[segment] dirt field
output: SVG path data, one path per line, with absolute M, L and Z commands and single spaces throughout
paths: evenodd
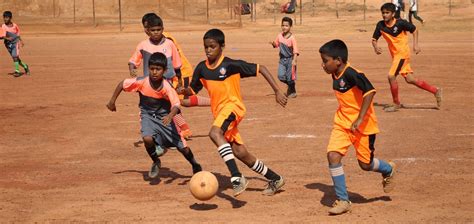
M 217 196 L 204 204 L 196 200 L 189 193 L 187 184 L 192 174 L 191 168 L 178 152 L 171 151 L 162 158 L 163 167 L 158 180 L 148 180 L 147 173 L 151 163 L 140 141 L 137 95 L 123 93 L 117 100 L 117 113 L 109 112 L 105 106 L 117 83 L 128 76 L 127 62 L 138 42 L 145 38 L 138 25 L 122 33 L 115 33 L 115 27 L 57 26 L 46 27 L 29 25 L 22 28 L 26 45 L 22 52 L 22 59 L 31 66 L 32 75 L 15 78 L 6 74 L 12 71 L 11 59 L 4 48 L 0 52 L 0 132 L 0 221 L 5 222 L 98 222 L 228 223 L 290 223 L 343 222 L 374 223 L 399 222 L 474 222 L 473 179 L 472 173 L 474 124 L 473 119 L 473 16 L 461 16 L 473 11 L 471 7 L 456 10 L 458 16 L 447 17 L 435 12 L 426 13 L 427 25 L 419 26 L 422 53 L 412 58 L 415 75 L 445 89 L 442 110 L 422 109 L 436 104 L 433 96 L 399 80 L 401 102 L 417 107 L 393 113 L 383 112 L 381 107 L 376 107 L 381 133 L 376 137 L 376 157 L 397 162 L 399 169 L 396 188 L 392 194 L 383 194 L 380 175 L 359 170 L 353 150 L 344 160 L 348 188 L 353 205 L 352 213 L 334 217 L 327 216 L 327 211 L 335 198 L 326 160 L 326 148 L 337 104 L 331 86 L 331 78 L 320 68 L 321 60 L 317 51 L 322 44 L 334 38 L 344 39 L 349 47 L 351 65 L 363 70 L 378 90 L 374 102 L 389 103 L 391 98 L 386 77 L 390 64 L 390 57 L 383 38 L 380 43 L 384 50 L 381 56 L 375 55 L 370 44 L 373 29 L 379 18 L 378 14 L 371 15 L 367 23 L 349 19 L 316 18 L 294 28 L 301 53 L 299 64 L 298 96 L 284 110 L 274 102 L 271 89 L 262 77 L 241 80 L 242 92 L 248 111 L 240 129 L 249 150 L 286 178 L 284 191 L 271 197 L 261 195 L 266 181 L 239 162 L 240 169 L 250 180 L 249 189 L 237 198 L 233 198 L 228 179 L 230 174 L 207 136 L 212 120 L 209 108 L 183 109 L 195 136 L 189 143 L 204 169 L 213 172 L 218 178 L 220 186 Z M 278 53 L 267 42 L 274 39 L 280 29 L 272 20 L 261 20 L 256 24 L 246 23 L 243 29 L 222 27 L 227 36 L 225 55 L 266 65 L 276 75 Z M 193 64 L 203 60 L 202 35 L 210 26 L 168 22 L 165 26 L 178 40 Z

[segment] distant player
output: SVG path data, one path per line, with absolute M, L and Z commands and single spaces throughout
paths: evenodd
M 164 76 L 167 81 L 174 85 L 178 86 L 180 85 L 182 61 L 176 46 L 174 43 L 163 35 L 164 28 L 162 19 L 158 16 L 153 17 L 149 17 L 146 21 L 146 29 L 145 33 L 150 37 L 145 40 L 140 42 L 129 61 L 129 67 L 130 75 L 134 78 L 137 74 L 136 68 L 137 69 L 143 61 L 143 75 L 148 76 L 149 71 L 146 65 L 150 55 L 156 52 L 160 52 L 166 55 L 168 60 L 167 71 Z M 180 130 L 178 131 L 186 138 L 191 137 L 192 133 L 181 112 L 173 118 L 176 124 L 177 123 Z
M 424 24 L 424 20 L 417 14 L 418 2 L 417 0 L 410 0 L 409 3 L 410 3 L 409 14 L 409 22 L 412 23 L 412 16 L 423 24 Z
M 159 157 L 165 153 L 169 147 L 176 147 L 183 155 L 192 166 L 193 174 L 202 170 L 201 166 L 195 159 L 191 150 L 187 145 L 185 139 L 179 134 L 173 118 L 180 110 L 180 103 L 176 92 L 164 78 L 164 74 L 166 74 L 168 65 L 167 58 L 163 53 L 152 53 L 147 61 L 148 76 L 144 76 L 126 79 L 118 84 L 107 106 L 110 111 L 116 111 L 115 101 L 122 91 L 131 92 L 139 92 L 140 100 L 141 133 L 146 150 L 153 162 L 149 172 L 149 178 L 157 178 L 161 165 L 161 161 Z
M 292 19 L 288 17 L 283 17 L 281 24 L 282 33 L 278 34 L 276 40 L 269 43 L 275 48 L 280 48 L 279 54 L 280 58 L 279 60 L 278 75 L 279 80 L 287 85 L 288 87 L 286 95 L 290 98 L 294 98 L 297 97 L 296 88 L 296 78 L 297 58 L 299 55 L 299 53 L 296 40 L 294 35 L 291 31 L 292 23 Z
M 372 101 L 376 90 L 364 74 L 351 66 L 348 61 L 348 49 L 344 42 L 340 40 L 333 40 L 323 45 L 319 50 L 322 60 L 322 66 L 325 72 L 332 75 L 332 84 L 339 106 L 334 117 L 334 126 L 330 138 L 327 150 L 327 157 L 329 164 L 329 168 L 337 198 L 333 206 L 329 211 L 330 214 L 337 215 L 350 211 L 351 205 L 346 187 L 345 176 L 342 163 L 342 159 L 346 154 L 350 146 L 353 145 L 356 151 L 357 158 L 360 168 L 366 171 L 372 171 L 381 173 L 383 178 L 383 190 L 387 193 L 394 189 L 395 164 L 391 162 L 387 162 L 374 157 L 376 135 L 379 131 Z
M 211 139 L 218 148 L 219 153 L 231 174 L 231 181 L 234 192 L 234 196 L 241 194 L 246 188 L 248 183 L 246 179 L 239 170 L 235 161 L 234 155 L 254 171 L 266 177 L 269 181 L 267 188 L 262 193 L 266 195 L 273 195 L 284 186 L 284 181 L 283 177 L 271 170 L 260 160 L 248 152 L 241 137 L 238 129 L 238 125 L 242 120 L 246 110 L 240 91 L 240 78 L 256 76 L 258 72 L 263 75 L 272 88 L 275 93 L 277 102 L 282 106 L 286 105 L 287 99 L 279 89 L 271 74 L 265 66 L 228 58 L 223 55 L 223 49 L 225 45 L 225 37 L 223 32 L 218 29 L 211 29 L 205 33 L 203 39 L 205 52 L 207 60 L 200 62 L 195 69 L 191 83 L 192 90 L 197 94 L 204 86 L 207 90 L 211 99 L 211 109 L 214 119 L 209 135 Z
M 440 107 L 442 99 L 442 91 L 441 89 L 431 85 L 424 81 L 415 77 L 410 65 L 410 49 L 408 43 L 408 37 L 407 32 L 413 33 L 413 51 L 417 54 L 421 51 L 418 45 L 418 31 L 414 25 L 402 19 L 396 19 L 395 16 L 396 9 L 394 4 L 390 3 L 385 3 L 381 8 L 383 20 L 378 22 L 374 31 L 372 40 L 372 44 L 376 54 L 381 54 L 382 52 L 381 48 L 377 45 L 378 40 L 382 35 L 387 42 L 392 58 L 392 64 L 388 76 L 390 87 L 394 104 L 387 108 L 387 111 L 395 111 L 402 106 L 401 105 L 398 94 L 398 84 L 396 80 L 398 75 L 402 75 L 407 83 L 414 85 L 435 95 L 437 106 Z
M 20 48 L 24 46 L 24 41 L 21 39 L 20 32 L 18 25 L 12 22 L 12 12 L 6 10 L 3 14 L 4 24 L 2 24 L 2 28 L 6 33 L 7 38 L 4 38 L 4 44 L 12 58 L 14 63 L 14 71 L 13 75 L 16 77 L 20 77 L 22 74 L 19 67 L 22 66 L 26 74 L 30 76 L 30 71 L 28 65 L 20 59 Z
M 163 36 L 167 38 L 172 41 L 175 45 L 180 56 L 182 62 L 181 71 L 181 78 L 178 83 L 174 83 L 174 87 L 178 90 L 178 93 L 180 97 L 181 105 L 186 107 L 203 106 L 210 106 L 210 99 L 207 97 L 199 96 L 194 94 L 189 96 L 184 96 L 186 95 L 181 94 L 183 88 L 188 88 L 193 72 L 193 68 L 191 64 L 185 55 L 177 40 L 168 32 L 163 32 Z M 154 13 L 146 13 L 142 18 L 142 24 L 145 30 L 147 34 L 148 20 L 159 16 Z M 192 134 L 188 133 L 189 137 Z

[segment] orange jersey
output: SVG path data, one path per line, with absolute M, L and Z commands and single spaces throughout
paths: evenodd
M 152 87 L 148 76 L 146 77 L 143 76 L 141 77 L 125 79 L 123 83 L 123 90 L 127 92 L 139 92 L 140 100 L 139 104 L 141 108 L 148 112 L 154 113 L 159 116 L 163 117 L 170 113 L 171 108 L 175 107 L 180 108 L 180 102 L 178 96 L 176 92 L 169 83 L 165 80 L 162 81 L 162 86 L 157 90 Z
M 2 29 L 6 31 L 7 32 L 9 32 L 15 34 L 16 36 L 20 36 L 20 30 L 17 24 L 13 23 L 11 24 L 13 25 L 9 26 L 5 24 L 2 24 Z
M 410 49 L 408 43 L 409 39 L 408 38 L 407 31 L 411 33 L 415 32 L 416 28 L 414 25 L 405 20 L 401 19 L 396 19 L 394 24 L 386 24 L 383 20 L 377 23 L 375 30 L 373 34 L 373 39 L 378 40 L 380 36 L 384 37 L 388 44 L 389 50 L 393 58 L 397 57 L 398 58 L 410 58 Z
M 209 94 L 211 102 L 211 108 L 214 118 L 226 107 L 226 110 L 230 108 L 235 112 L 237 116 L 242 117 L 245 113 L 246 109 L 243 103 L 240 90 L 240 78 L 255 76 L 259 71 L 259 64 L 248 63 L 244 61 L 231 59 L 227 57 L 222 56 L 215 67 L 210 67 L 210 66 L 207 60 L 198 64 L 194 72 L 190 86 L 196 94 L 201 90 L 203 86 L 206 88 Z
M 295 55 L 299 55 L 299 51 L 298 49 L 296 40 L 293 34 L 288 38 L 285 38 L 281 32 L 274 41 L 276 46 L 280 48 L 280 58 L 291 58 Z
M 333 87 L 339 106 L 335 114 L 334 120 L 335 124 L 345 129 L 350 129 L 352 124 L 357 118 L 360 112 L 363 100 L 363 97 L 372 92 L 376 91 L 370 82 L 365 76 L 364 74 L 353 68 L 348 63 L 342 72 L 336 76 L 337 75 L 332 75 L 333 83 Z M 367 135 L 378 133 L 379 131 L 375 114 L 372 102 L 367 111 L 363 120 L 359 127 L 359 130 L 362 134 Z
M 164 54 L 167 58 L 168 63 L 166 72 L 163 76 L 167 79 L 172 79 L 176 74 L 174 70 L 176 69 L 180 69 L 182 65 L 181 59 L 174 43 L 170 40 L 166 38 L 162 38 L 161 43 L 157 44 L 152 43 L 150 39 L 147 39 L 139 43 L 135 51 L 132 56 L 129 60 L 129 63 L 133 64 L 135 67 L 139 67 L 143 63 L 143 76 L 149 76 L 148 62 L 150 57 L 153 53 L 159 52 Z
M 174 37 L 172 37 L 169 33 L 165 32 L 163 32 L 163 35 L 167 38 L 171 40 L 175 45 L 179 54 L 180 58 L 181 58 L 182 66 L 181 68 L 182 78 L 191 77 L 192 77 L 193 72 L 193 68 L 191 64 L 184 54 L 183 50 L 182 49 Z

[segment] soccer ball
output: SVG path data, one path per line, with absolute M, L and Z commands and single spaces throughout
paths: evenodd
M 206 171 L 201 171 L 193 175 L 189 183 L 189 187 L 192 195 L 197 199 L 203 201 L 205 201 L 211 199 L 217 193 L 218 187 L 218 183 L 217 179 L 213 173 Z

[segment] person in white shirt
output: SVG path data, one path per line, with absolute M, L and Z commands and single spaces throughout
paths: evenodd
M 417 15 L 417 4 L 418 4 L 417 0 L 410 0 L 409 3 L 410 3 L 409 16 L 409 22 L 412 23 L 413 23 L 412 20 L 412 16 L 423 24 L 424 22 L 424 20 L 420 17 Z

